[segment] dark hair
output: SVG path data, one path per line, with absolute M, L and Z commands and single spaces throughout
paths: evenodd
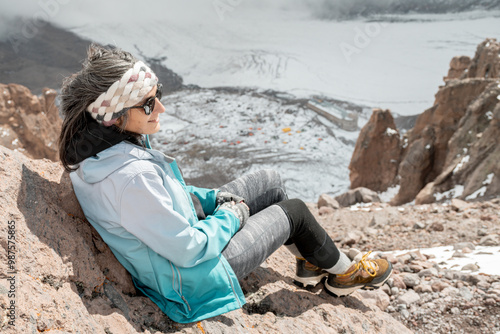
M 89 122 L 95 122 L 87 114 L 86 108 L 93 102 L 115 82 L 119 80 L 128 69 L 132 68 L 137 59 L 129 53 L 117 48 L 108 48 L 95 44 L 91 44 L 88 50 L 87 58 L 83 63 L 83 68 L 78 72 L 65 79 L 62 87 L 60 108 L 63 115 L 63 122 L 59 139 L 59 156 L 64 168 L 68 171 L 75 170 L 70 166 L 74 164 L 69 156 L 70 146 L 75 144 L 74 138 L 89 129 Z M 122 116 L 120 128 L 123 133 L 127 118 L 127 114 Z M 138 139 L 142 136 L 138 134 L 130 134 Z M 115 125 L 111 126 L 118 129 Z

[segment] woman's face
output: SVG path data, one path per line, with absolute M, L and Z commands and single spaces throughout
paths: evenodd
M 125 130 L 136 133 L 141 134 L 152 134 L 158 132 L 160 129 L 159 114 L 164 112 L 165 108 L 159 100 L 160 99 L 156 98 L 155 105 L 153 112 L 149 115 L 145 115 L 144 109 L 140 108 L 133 108 L 128 111 L 128 118 L 127 122 L 125 126 Z M 156 95 L 157 87 L 156 85 L 143 99 L 138 105 L 144 104 L 147 99 L 151 97 Z

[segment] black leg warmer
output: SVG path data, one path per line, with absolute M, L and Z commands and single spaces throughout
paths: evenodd
M 290 223 L 290 237 L 284 245 L 289 245 L 294 243 L 299 251 L 306 260 L 311 263 L 322 268 L 330 268 L 334 266 L 339 259 L 340 254 L 338 249 L 331 238 L 316 220 L 303 201 L 299 199 L 289 199 L 275 204 L 282 208 L 286 214 Z

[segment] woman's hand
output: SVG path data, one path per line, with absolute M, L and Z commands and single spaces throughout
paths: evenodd
M 237 203 L 244 202 L 245 200 L 244 198 L 234 194 L 227 192 L 225 192 L 219 191 L 216 197 L 216 206 L 222 205 L 223 203 L 235 201 L 233 202 Z
M 226 202 L 222 204 L 219 208 L 219 210 L 224 209 L 231 211 L 235 214 L 240 221 L 240 225 L 239 230 L 241 230 L 246 223 L 250 215 L 250 211 L 248 206 L 243 202 L 236 203 L 233 201 L 229 202 Z

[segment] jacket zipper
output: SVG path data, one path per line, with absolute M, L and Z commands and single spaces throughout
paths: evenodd
M 224 264 L 220 258 L 220 256 L 218 256 L 219 260 L 221 263 L 225 271 L 230 283 L 232 291 L 235 296 L 240 308 L 242 307 L 242 305 L 235 290 L 230 276 Z
M 182 294 L 182 278 L 180 272 L 177 268 L 176 265 L 175 267 L 169 260 L 171 268 L 174 275 L 172 283 L 173 290 L 177 293 L 186 304 L 186 307 L 187 305 L 189 311 L 191 311 L 191 308 L 188 302 L 184 296 Z M 175 273 L 176 271 L 179 278 L 179 290 L 178 292 L 175 288 L 174 281 L 175 283 Z M 175 270 L 174 271 L 174 266 L 175 268 Z

